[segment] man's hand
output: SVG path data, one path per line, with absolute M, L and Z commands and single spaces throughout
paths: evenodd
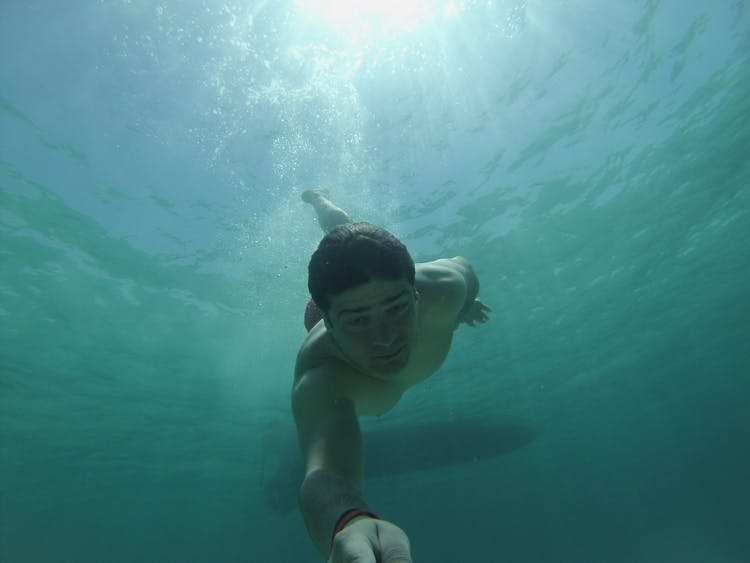
M 458 320 L 459 323 L 465 323 L 473 327 L 474 327 L 476 323 L 486 323 L 489 319 L 488 314 L 491 310 L 490 308 L 482 303 L 476 298 L 466 309 L 461 315 Z
M 404 532 L 392 523 L 371 518 L 361 518 L 354 521 L 336 534 L 328 563 L 412 563 L 409 540 Z

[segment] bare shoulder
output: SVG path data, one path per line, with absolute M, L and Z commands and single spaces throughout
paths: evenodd
M 464 257 L 457 256 L 452 258 L 443 258 L 428 262 L 415 264 L 417 280 L 430 281 L 449 281 L 456 278 L 462 278 L 471 267 L 468 261 Z
M 310 414 L 311 407 L 316 410 L 333 401 L 335 396 L 335 387 L 332 383 L 331 378 L 326 376 L 325 370 L 323 366 L 318 366 L 296 373 L 292 393 L 292 406 L 296 418 Z
M 380 415 L 389 410 L 397 402 L 404 390 L 396 381 L 388 383 L 366 376 L 345 359 L 321 324 L 314 328 L 303 343 L 297 357 L 292 395 L 293 409 L 296 417 L 311 412 L 319 412 L 343 403 L 352 402 L 358 415 Z
M 298 357 L 292 394 L 292 406 L 295 417 L 299 422 L 314 417 L 327 410 L 341 400 L 352 399 L 352 390 L 348 388 L 346 377 L 342 376 L 341 369 L 335 358 L 322 359 L 313 362 L 306 361 L 301 351 L 302 358 Z M 300 365 L 300 358 L 304 363 Z
M 334 395 L 346 379 L 342 377 L 348 368 L 342 360 L 338 351 L 331 341 L 324 327 L 321 323 L 310 331 L 300 347 L 296 360 L 294 378 L 293 396 L 302 395 L 328 393 Z
M 471 271 L 471 267 L 467 260 L 461 257 L 454 257 L 417 264 L 415 284 L 420 295 L 420 309 L 431 316 L 436 315 L 449 321 L 453 322 L 465 303 L 467 292 L 467 276 Z

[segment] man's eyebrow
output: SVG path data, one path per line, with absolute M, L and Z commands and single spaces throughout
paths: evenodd
M 362 306 L 353 308 L 343 309 L 339 312 L 337 316 L 340 317 L 345 314 L 354 314 L 364 312 L 372 309 L 372 306 Z M 398 300 L 406 294 L 408 294 L 410 290 L 404 289 L 397 294 L 393 296 L 388 297 L 379 302 L 378 305 L 386 305 Z
M 402 291 L 395 295 L 391 297 L 385 298 L 382 302 L 381 300 L 380 304 L 387 304 L 396 301 L 406 294 L 408 294 L 410 290 L 404 289 Z

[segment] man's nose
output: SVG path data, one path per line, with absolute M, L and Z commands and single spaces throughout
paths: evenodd
M 376 321 L 375 324 L 373 338 L 373 343 L 382 346 L 387 346 L 391 344 L 396 340 L 397 332 L 393 324 L 386 319 L 382 318 Z

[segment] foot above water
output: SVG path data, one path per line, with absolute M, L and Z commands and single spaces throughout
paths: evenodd
M 320 188 L 318 189 L 311 189 L 303 191 L 301 195 L 302 200 L 307 203 L 312 203 L 316 200 L 322 197 L 327 197 L 329 194 L 329 190 L 324 188 Z

